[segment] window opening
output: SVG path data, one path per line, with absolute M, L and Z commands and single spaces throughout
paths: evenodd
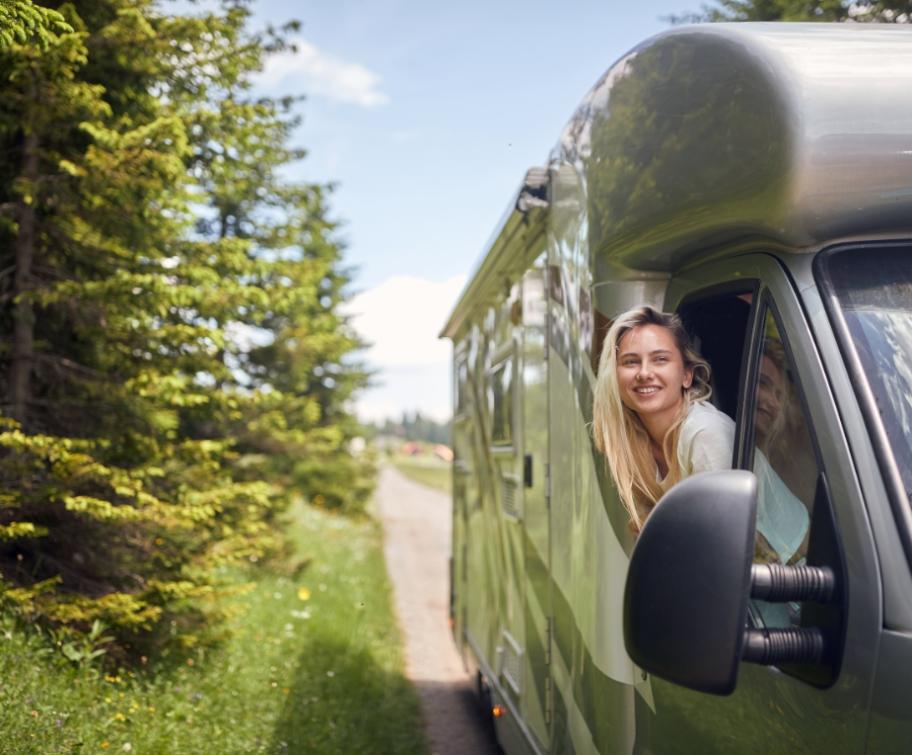
M 497 446 L 510 446 L 513 442 L 513 415 L 514 373 L 513 360 L 511 356 L 495 367 L 490 374 L 490 398 L 492 421 L 492 443 Z
M 739 392 L 740 378 L 751 310 L 752 292 L 740 291 L 687 302 L 679 308 L 679 314 L 699 353 L 711 365 L 712 404 L 735 420 Z

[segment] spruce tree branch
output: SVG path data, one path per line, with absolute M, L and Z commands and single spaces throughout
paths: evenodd
M 42 352 L 36 352 L 33 359 L 37 362 L 48 364 L 59 373 L 66 371 L 84 376 L 91 379 L 101 381 L 108 381 L 111 377 L 111 375 L 80 364 L 66 357 Z

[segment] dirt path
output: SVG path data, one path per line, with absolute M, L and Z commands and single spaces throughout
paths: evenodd
M 383 467 L 380 472 L 375 505 L 384 530 L 384 549 L 388 571 L 394 588 L 395 607 L 406 645 L 406 672 L 415 685 L 421 700 L 428 740 L 434 755 L 494 755 L 501 752 L 495 743 L 491 727 L 481 714 L 469 680 L 454 645 L 448 622 L 448 565 L 451 523 L 450 497 L 409 480 L 392 467 Z

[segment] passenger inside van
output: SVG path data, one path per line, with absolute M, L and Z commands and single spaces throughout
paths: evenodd
M 593 407 L 593 427 L 595 443 L 605 457 L 634 532 L 638 532 L 659 498 L 680 479 L 701 471 L 730 468 L 734 435 L 734 421 L 707 401 L 711 394 L 709 365 L 695 350 L 679 316 L 643 306 L 620 315 L 608 331 L 601 353 Z
M 709 401 L 715 386 L 709 387 L 713 368 L 695 349 L 680 317 L 643 306 L 620 315 L 610 328 L 602 346 L 593 409 L 595 443 L 606 459 L 634 532 L 638 532 L 659 498 L 676 482 L 698 472 L 732 468 L 735 427 L 734 418 Z M 754 469 L 759 485 L 756 559 L 768 562 L 794 563 L 803 557 L 809 522 L 808 507 L 800 500 L 767 457 L 772 449 L 780 457 L 788 418 L 790 387 L 783 345 L 773 337 L 764 340 L 754 413 L 755 442 Z M 728 336 L 728 355 L 733 343 L 743 343 L 749 305 L 737 300 L 728 320 L 715 317 L 715 328 L 703 331 L 713 353 L 723 354 L 721 335 Z M 735 350 L 739 354 L 738 364 L 728 370 L 725 406 L 734 414 L 741 351 Z

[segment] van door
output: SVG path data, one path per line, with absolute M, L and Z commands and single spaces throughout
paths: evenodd
M 651 678 L 654 708 L 637 699 L 635 751 L 661 753 L 794 753 L 798 752 L 863 753 L 867 710 L 882 613 L 880 583 L 873 542 L 850 452 L 824 368 L 793 283 L 779 261 L 771 255 L 751 254 L 695 268 L 671 281 L 665 307 L 680 312 L 715 371 L 715 402 L 738 423 L 733 465 L 755 471 L 761 484 L 755 561 L 830 565 L 842 582 L 845 598 L 838 607 L 751 602 L 751 621 L 755 627 L 820 626 L 828 635 L 835 652 L 824 667 L 771 667 L 741 663 L 737 690 L 729 697 L 714 697 Z

